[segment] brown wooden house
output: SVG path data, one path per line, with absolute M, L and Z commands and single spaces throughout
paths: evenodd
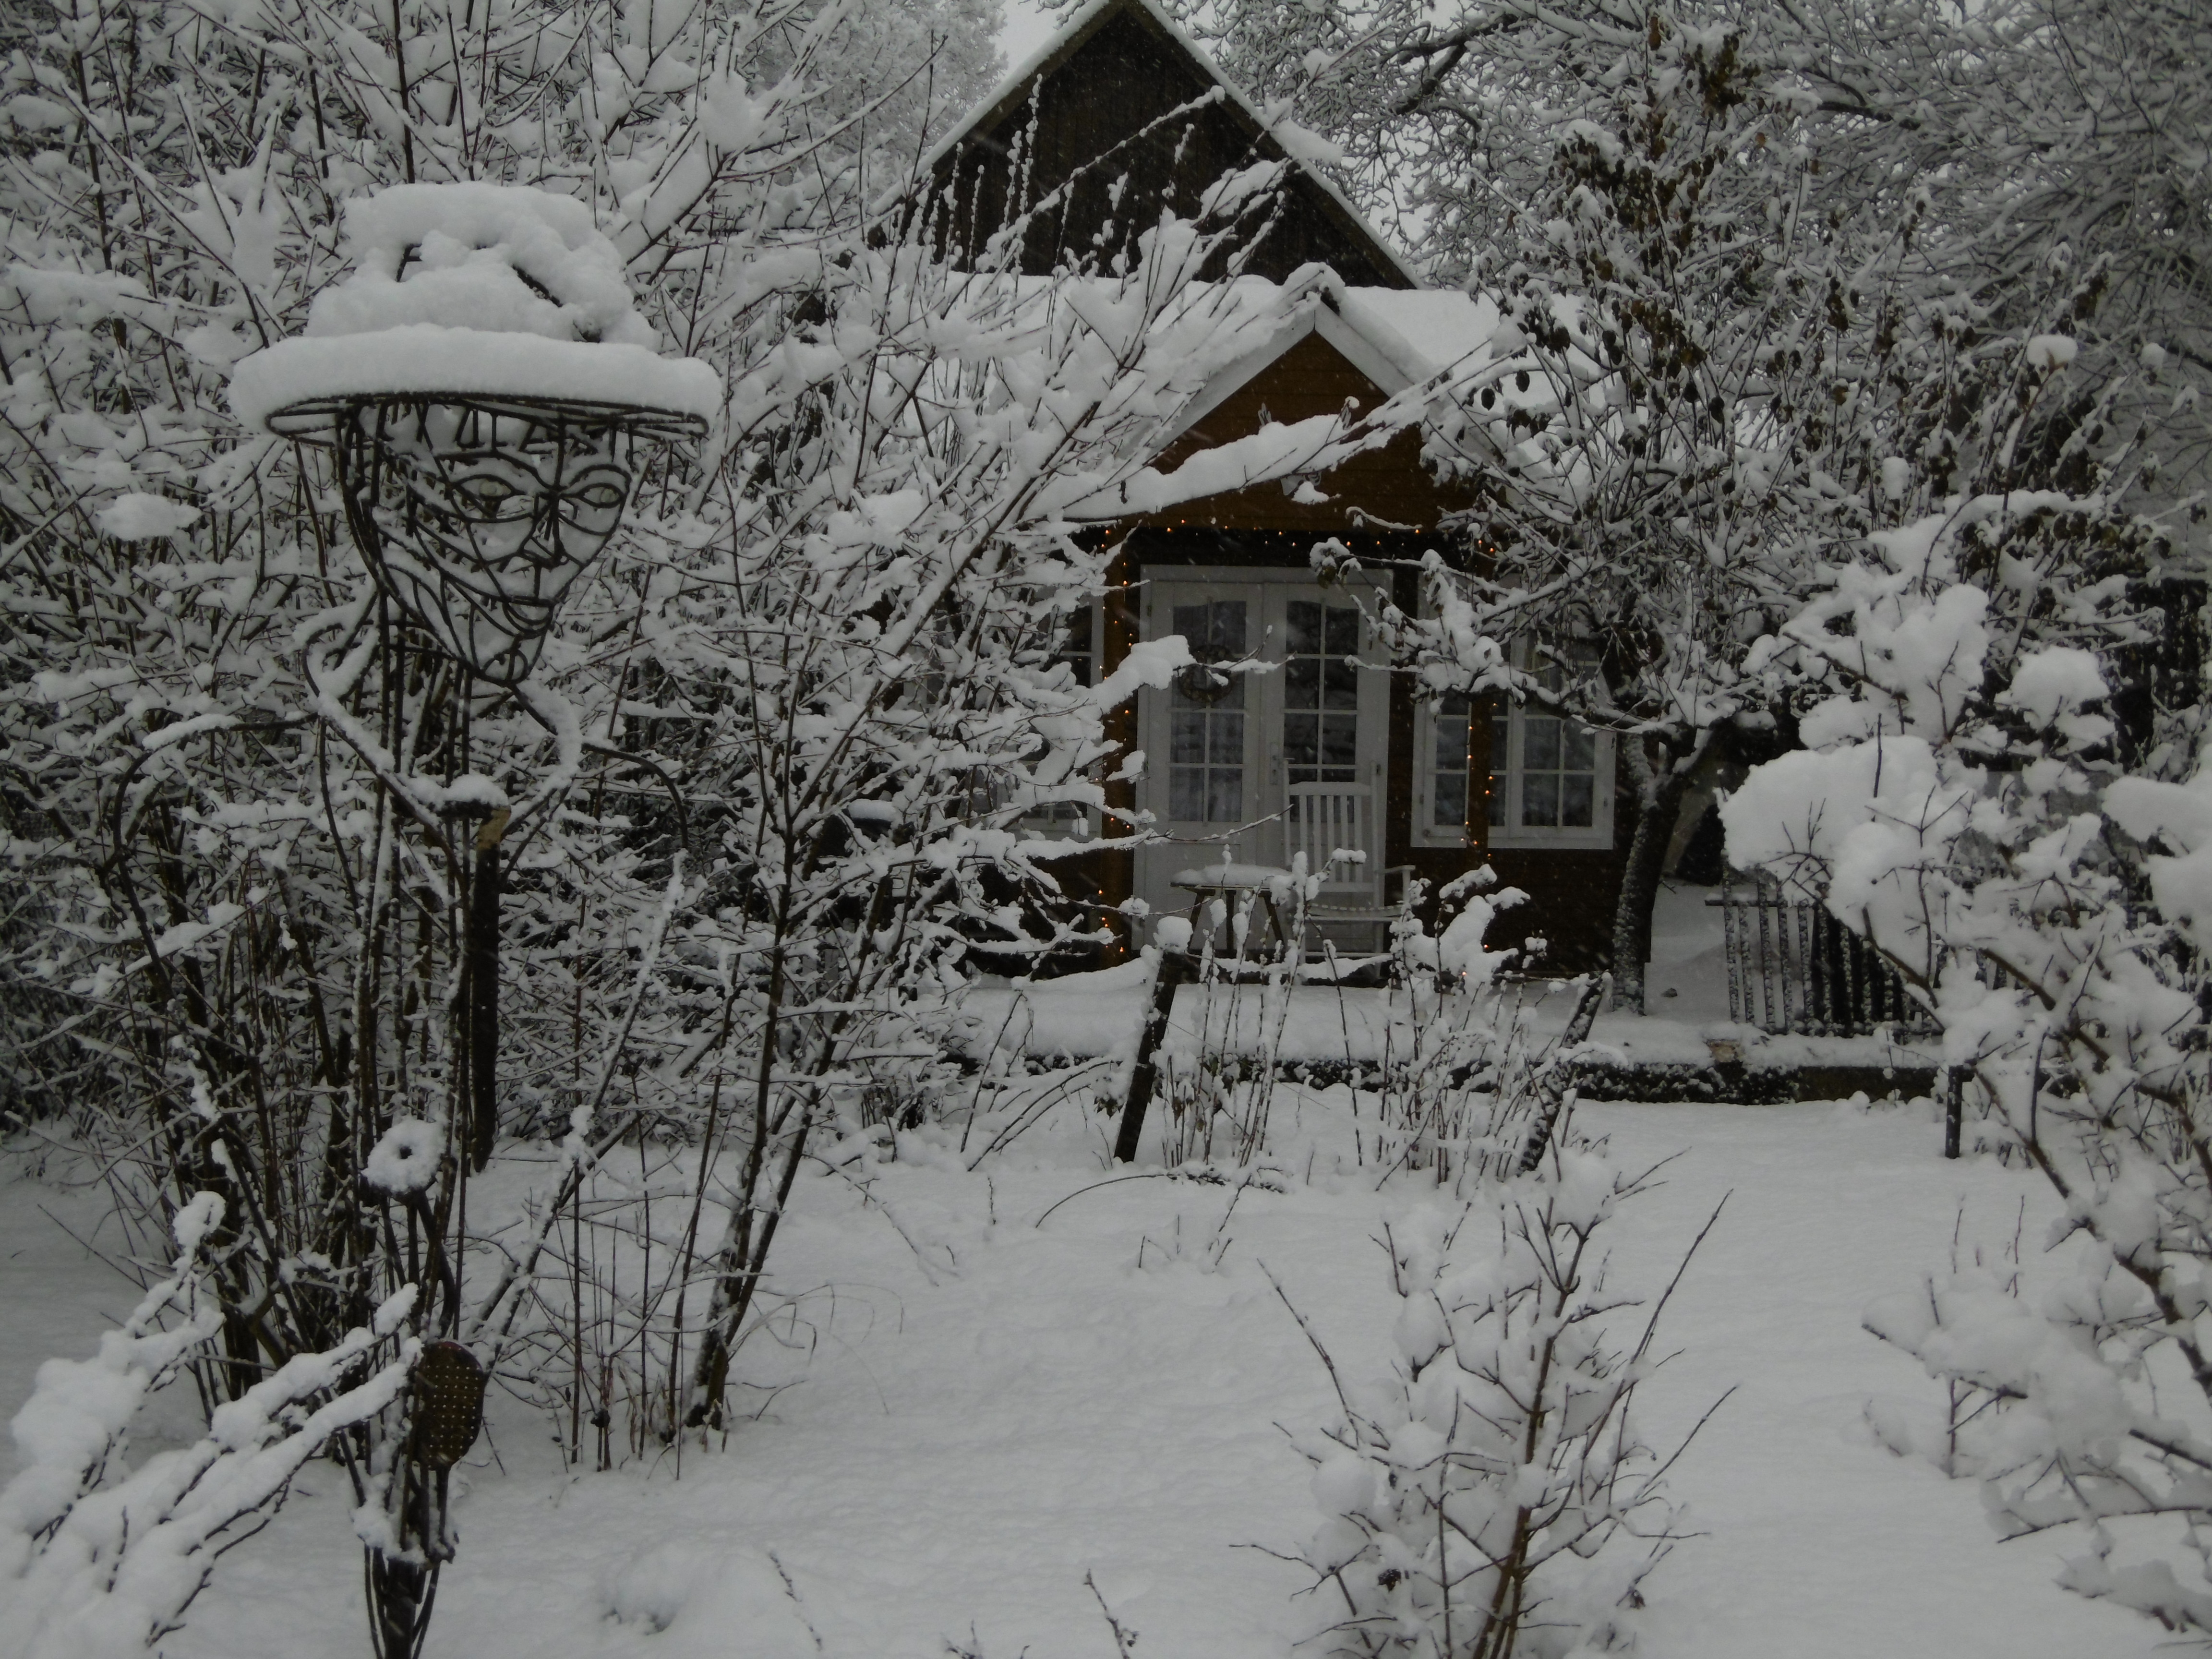
M 1605 963 L 1633 797 L 1618 799 L 1610 738 L 1528 708 L 1418 702 L 1409 677 L 1346 659 L 1380 660 L 1352 592 L 1317 582 L 1310 550 L 1331 537 L 1364 557 L 1411 559 L 1431 546 L 1461 558 L 1439 521 L 1470 501 L 1440 486 L 1421 463 L 1419 432 L 1292 489 L 1270 483 L 1115 524 L 1112 589 L 1069 647 L 1091 674 L 1110 672 L 1136 639 L 1183 634 L 1200 659 L 1266 659 L 1277 672 L 1224 677 L 1188 675 L 1169 691 L 1146 690 L 1119 713 L 1122 736 L 1148 763 L 1114 804 L 1148 811 L 1170 841 L 1063 865 L 1064 878 L 1111 907 L 1134 894 L 1159 913 L 1188 905 L 1176 875 L 1223 859 L 1277 866 L 1287 861 L 1296 817 L 1320 793 L 1355 797 L 1366 864 L 1337 866 L 1323 902 L 1377 906 L 1396 898 L 1382 872 L 1405 867 L 1437 884 L 1483 863 L 1531 896 L 1492 945 L 1534 935 L 1547 941 L 1539 969 L 1575 972 Z M 1210 182 L 1232 167 L 1285 156 L 1261 116 L 1147 0 L 1092 0 L 937 149 L 926 169 L 940 245 L 972 250 L 1016 208 L 1035 209 L 1016 263 L 1031 274 L 1129 246 L 1128 227 L 1155 223 L 1162 204 L 1188 215 Z M 1462 292 L 1429 290 L 1322 176 L 1294 161 L 1289 182 L 1241 250 L 1241 274 L 1298 284 L 1284 327 L 1194 398 L 1154 465 L 1170 471 L 1199 451 L 1281 422 L 1375 404 L 1482 344 L 1496 313 Z M 1365 578 L 1408 611 L 1420 602 L 1413 572 L 1389 569 Z

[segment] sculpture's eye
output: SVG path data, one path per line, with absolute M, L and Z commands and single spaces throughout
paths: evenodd
M 471 504 L 488 515 L 498 516 L 512 510 L 512 505 L 522 493 L 507 480 L 495 475 L 485 474 L 465 478 L 457 484 L 458 491 Z
M 617 485 L 609 482 L 598 482 L 587 485 L 576 492 L 575 499 L 580 505 L 599 511 L 617 510 L 623 505 L 623 491 Z

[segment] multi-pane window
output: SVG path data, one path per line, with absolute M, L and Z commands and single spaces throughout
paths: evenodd
M 1247 677 L 1240 673 L 1216 673 L 1196 665 L 1176 675 L 1170 698 L 1169 817 L 1184 823 L 1237 823 L 1243 819 Z M 1240 661 L 1248 655 L 1249 607 L 1244 599 L 1220 599 L 1173 606 L 1170 632 L 1183 635 L 1199 664 Z
M 1429 735 L 1431 774 L 1425 826 L 1431 833 L 1423 839 L 1461 841 L 1469 823 L 1468 773 L 1470 753 L 1472 700 L 1466 693 L 1452 693 L 1443 698 L 1430 715 Z
M 1491 772 L 1486 808 L 1493 843 L 1610 845 L 1610 748 L 1598 732 L 1532 699 L 1515 705 L 1499 698 L 1490 708 Z M 1565 685 L 1565 672 L 1554 661 L 1540 671 L 1543 688 L 1556 692 Z
M 1424 713 L 1421 793 L 1417 802 L 1417 836 L 1428 846 L 1460 844 L 1471 826 L 1486 830 L 1491 845 L 1546 845 L 1600 848 L 1612 844 L 1610 740 L 1533 700 L 1517 705 L 1504 698 L 1475 699 L 1453 693 Z M 1489 770 L 1486 779 L 1469 772 L 1476 720 L 1487 720 Z M 1565 679 L 1555 664 L 1540 676 L 1547 689 L 1558 690 Z
M 1596 733 L 1555 714 L 1523 710 L 1519 720 L 1520 827 L 1529 829 L 1589 829 L 1595 825 Z M 1493 753 L 1506 722 L 1492 718 Z M 1493 794 L 1498 781 L 1493 766 Z
M 1288 783 L 1355 781 L 1358 719 L 1358 671 L 1352 659 L 1358 652 L 1360 612 L 1352 606 L 1329 606 L 1319 601 L 1292 600 L 1285 604 L 1284 757 Z

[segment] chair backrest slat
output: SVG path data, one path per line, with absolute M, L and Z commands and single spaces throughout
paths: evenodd
M 1304 852 L 1310 873 L 1328 870 L 1322 896 L 1340 900 L 1378 894 L 1381 875 L 1370 793 L 1365 787 L 1334 783 L 1298 783 L 1289 786 L 1285 824 L 1286 860 Z M 1331 863 L 1335 853 L 1355 850 L 1366 855 L 1364 863 L 1350 859 Z

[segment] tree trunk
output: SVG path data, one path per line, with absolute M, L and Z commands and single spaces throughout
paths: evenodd
M 1617 899 L 1613 939 L 1614 1006 L 1626 1006 L 1640 1015 L 1645 1012 L 1645 966 L 1650 952 L 1652 916 L 1665 858 L 1691 779 L 1692 752 L 1677 761 L 1669 757 L 1656 769 L 1644 761 L 1645 777 L 1639 780 L 1639 808 Z M 1642 761 L 1640 748 L 1630 751 Z

